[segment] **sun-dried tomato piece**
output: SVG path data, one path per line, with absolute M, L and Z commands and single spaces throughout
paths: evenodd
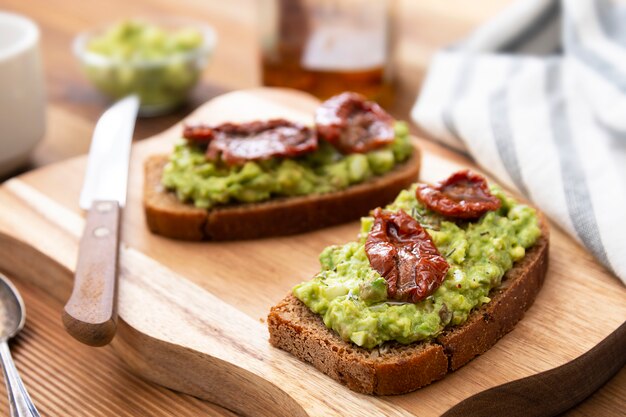
M 394 125 L 394 119 L 377 104 L 356 93 L 346 92 L 329 99 L 320 105 L 316 111 L 315 116 L 316 129 L 319 137 L 329 142 L 344 154 L 355 153 L 364 153 L 391 143 L 395 138 Z
M 387 287 L 388 298 L 415 303 L 429 296 L 441 285 L 449 268 L 449 264 L 439 252 L 429 235 L 415 219 L 402 210 L 395 212 L 384 211 L 378 207 L 374 212 L 374 223 L 365 243 L 365 251 L 371 265 L 387 282 Z
M 194 124 L 192 125 L 185 125 L 183 129 L 183 137 L 191 141 L 202 144 L 203 143 L 205 144 L 211 141 L 214 137 L 214 128 L 208 125 L 204 124 Z
M 491 194 L 485 178 L 468 170 L 463 170 L 455 173 L 445 180 L 433 186 L 424 184 L 417 187 L 416 194 L 417 199 L 423 203 L 431 210 L 448 217 L 463 219 L 474 219 L 478 218 L 487 212 L 499 209 L 501 205 L 501 200 Z
M 227 123 L 215 126 L 199 125 L 185 127 L 185 137 L 190 140 L 202 145 L 208 144 L 206 155 L 208 160 L 217 160 L 221 157 L 224 162 L 229 165 L 238 165 L 250 161 L 265 160 L 274 157 L 297 157 L 315 151 L 318 146 L 317 136 L 313 130 L 303 125 L 282 119 L 275 119 L 266 121 L 255 121 L 241 124 Z

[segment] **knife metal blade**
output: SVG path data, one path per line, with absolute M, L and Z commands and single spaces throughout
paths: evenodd
M 133 130 L 140 102 L 136 96 L 130 96 L 119 101 L 104 113 L 96 124 L 87 164 L 86 175 L 80 199 L 80 206 L 88 210 L 83 235 L 80 241 L 73 291 L 64 309 L 63 322 L 68 333 L 81 342 L 94 346 L 101 346 L 110 342 L 115 335 L 117 320 L 117 285 L 119 234 L 121 207 L 125 204 L 130 153 Z
M 131 145 L 135 122 L 139 106 L 139 100 L 137 96 L 129 96 L 117 102 L 104 113 L 97 122 L 94 132 L 88 158 L 87 169 L 79 203 L 80 207 L 85 210 L 90 209 L 93 200 L 114 200 L 124 207 L 126 196 L 128 171 Z

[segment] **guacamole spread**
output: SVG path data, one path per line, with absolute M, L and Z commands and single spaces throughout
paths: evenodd
M 228 166 L 219 162 L 208 161 L 202 149 L 186 141 L 177 144 L 163 173 L 162 182 L 165 187 L 176 192 L 178 199 L 185 202 L 193 202 L 197 207 L 206 208 L 232 203 L 247 203 L 263 201 L 274 197 L 289 196 L 298 196 L 327 193 L 344 189 L 351 185 L 361 183 L 374 176 L 382 175 L 390 171 L 397 165 L 405 161 L 411 156 L 413 149 L 406 124 L 402 122 L 395 122 L 395 139 L 391 144 L 373 151 L 344 155 L 340 153 L 329 143 L 320 141 L 318 150 L 306 155 L 294 158 L 274 158 L 258 162 L 249 161 L 239 166 Z
M 440 253 L 444 256 L 450 267 L 441 286 L 431 295 L 416 304 L 388 300 L 386 281 L 371 267 L 365 251 L 364 243 L 373 221 L 371 217 L 362 218 L 362 231 L 359 240 L 344 245 L 327 247 L 320 255 L 321 271 L 310 281 L 299 284 L 293 290 L 294 294 L 314 312 L 321 315 L 326 326 L 334 330 L 345 340 L 369 349 L 391 340 L 406 344 L 437 336 L 447 326 L 458 325 L 466 321 L 472 309 L 490 301 L 489 290 L 499 285 L 504 274 L 513 267 L 513 263 L 523 258 L 527 249 L 533 245 L 541 233 L 535 210 L 508 197 L 498 187 L 491 187 L 491 193 L 502 201 L 499 210 L 488 212 L 476 221 L 455 223 L 427 209 L 416 198 L 416 185 L 404 191 L 385 209 L 395 211 L 402 209 L 416 219 L 428 232 Z

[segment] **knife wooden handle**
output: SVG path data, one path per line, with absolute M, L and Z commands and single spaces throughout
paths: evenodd
M 63 322 L 68 333 L 81 342 L 93 346 L 102 346 L 108 344 L 114 336 L 116 331 L 117 309 L 116 305 L 120 208 L 117 201 L 94 201 L 87 215 L 85 228 L 80 243 L 73 290 L 63 312 Z

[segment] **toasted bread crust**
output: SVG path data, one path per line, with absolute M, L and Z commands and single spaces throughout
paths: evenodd
M 522 260 L 515 265 L 505 276 L 502 285 L 490 292 L 491 301 L 472 312 L 468 321 L 462 325 L 448 329 L 434 340 L 404 345 L 397 343 L 385 343 L 382 348 L 367 350 L 345 341 L 323 324 L 322 319 L 291 294 L 271 309 L 268 318 L 271 345 L 287 351 L 355 391 L 367 394 L 392 395 L 410 392 L 444 377 L 447 373 L 457 369 L 488 349 L 513 328 L 533 302 L 543 282 L 548 264 L 549 232 L 547 222 L 540 215 L 542 235 Z
M 192 240 L 218 240 L 249 239 L 299 233 L 346 222 L 367 214 L 372 207 L 381 206 L 391 202 L 401 190 L 407 187 L 417 179 L 420 166 L 420 154 L 417 147 L 411 158 L 387 174 L 350 187 L 345 190 L 328 194 L 274 199 L 266 202 L 232 205 L 214 208 L 209 210 L 197 208 L 190 204 L 181 203 L 173 192 L 166 191 L 161 183 L 162 170 L 167 162 L 167 156 L 158 155 L 148 158 L 145 163 L 145 176 L 143 201 L 148 227 L 154 233 L 175 239 Z

